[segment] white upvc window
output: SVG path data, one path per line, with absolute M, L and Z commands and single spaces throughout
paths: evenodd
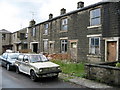
M 61 22 L 61 30 L 68 30 L 68 19 L 66 18 L 64 19 L 62 19 Z
M 44 24 L 44 30 L 43 34 L 48 35 L 48 31 L 49 25 L 48 23 L 46 24 Z
M 89 53 L 92 54 L 99 55 L 100 53 L 100 37 L 90 37 L 89 40 Z
M 90 11 L 90 26 L 100 25 L 101 23 L 101 9 L 99 8 L 95 9 Z

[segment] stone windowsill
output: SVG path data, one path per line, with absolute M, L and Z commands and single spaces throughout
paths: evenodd
M 93 26 L 88 26 L 87 29 L 98 28 L 102 26 L 100 25 L 97 25 Z
M 68 30 L 60 30 L 60 33 L 68 32 Z
M 101 56 L 99 55 L 87 55 L 87 57 L 92 57 L 97 58 L 101 58 Z
M 42 35 L 47 36 L 49 34 L 44 34 Z

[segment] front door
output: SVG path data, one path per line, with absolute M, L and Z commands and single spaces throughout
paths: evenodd
M 16 51 L 19 51 L 19 45 L 17 43 L 16 47 Z
M 33 46 L 33 52 L 37 53 L 38 51 L 38 43 L 34 43 Z
M 49 44 L 49 53 L 52 54 L 54 53 L 54 42 L 50 43 Z
M 71 59 L 75 61 L 77 61 L 77 42 L 70 42 L 70 49 Z
M 117 41 L 109 41 L 111 42 L 107 42 L 107 60 L 111 62 L 114 61 L 116 61 L 117 48 Z

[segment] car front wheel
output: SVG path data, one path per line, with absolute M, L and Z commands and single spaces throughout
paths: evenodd
M 10 64 L 7 64 L 7 70 L 10 71 Z
M 19 68 L 17 66 L 16 68 L 16 73 L 19 74 L 20 74 Z
M 38 78 L 37 77 L 34 71 L 31 71 L 30 73 L 30 77 L 32 81 L 37 81 Z

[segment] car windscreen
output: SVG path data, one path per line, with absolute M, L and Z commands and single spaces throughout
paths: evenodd
M 8 54 L 8 57 L 12 59 L 17 59 L 18 58 L 18 54 L 15 54 L 12 53 Z
M 49 60 L 44 56 L 42 55 L 31 55 L 29 56 L 30 62 L 34 63 L 35 62 L 45 62 Z

